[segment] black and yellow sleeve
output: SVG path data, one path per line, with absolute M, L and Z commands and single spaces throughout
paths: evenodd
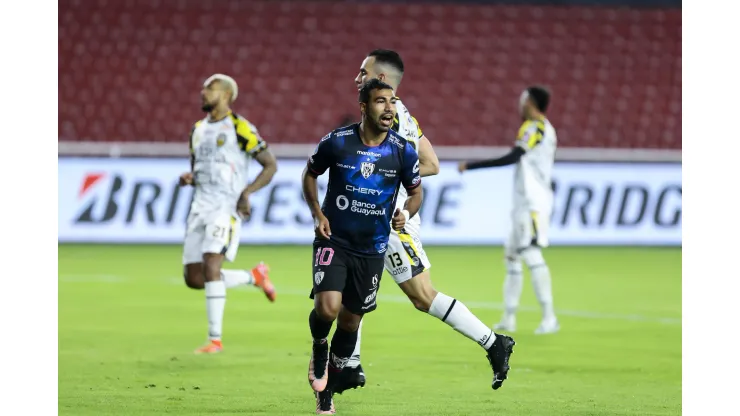
M 248 154 L 253 156 L 267 148 L 267 144 L 261 137 L 257 129 L 254 125 L 244 118 L 234 114 L 232 114 L 233 119 L 236 132 L 237 140 L 242 150 Z
M 540 143 L 543 139 L 545 126 L 543 121 L 539 120 L 527 120 L 521 126 L 517 135 L 516 145 L 527 151 L 532 149 Z

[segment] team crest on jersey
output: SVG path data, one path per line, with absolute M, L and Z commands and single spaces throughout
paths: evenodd
M 370 162 L 362 162 L 361 165 L 361 173 L 364 178 L 367 179 L 371 176 L 374 171 L 375 167 L 375 164 Z
M 322 281 L 324 277 L 324 271 L 320 271 L 316 272 L 314 277 L 315 283 L 318 287 Z
M 219 147 L 223 146 L 226 141 L 226 134 L 222 133 L 221 133 L 217 136 L 216 143 L 217 147 Z

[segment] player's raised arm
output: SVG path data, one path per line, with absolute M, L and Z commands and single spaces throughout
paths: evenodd
M 499 158 L 472 162 L 468 161 L 464 161 L 460 162 L 458 169 L 461 173 L 466 170 L 470 170 L 484 168 L 505 166 L 517 163 L 526 152 L 532 149 L 539 144 L 542 140 L 544 132 L 544 123 L 540 120 L 527 120 L 521 126 L 518 133 L 516 143 L 509 153 Z
M 521 159 L 525 152 L 521 147 L 515 145 L 510 152 L 500 158 L 483 160 L 481 161 L 463 161 L 459 163 L 458 169 L 461 173 L 467 170 L 471 170 L 485 168 L 505 166 L 515 164 Z
M 332 151 L 331 147 L 330 134 L 323 138 L 317 147 L 313 155 L 309 157 L 306 168 L 304 168 L 302 175 L 302 188 L 304 197 L 314 219 L 315 223 L 315 230 L 317 237 L 330 238 L 331 232 L 328 220 L 321 211 L 321 206 L 319 202 L 317 178 L 325 172 L 329 167 Z

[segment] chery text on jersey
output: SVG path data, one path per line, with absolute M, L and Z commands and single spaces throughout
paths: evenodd
M 393 213 L 398 190 L 401 184 L 407 189 L 413 189 L 421 184 L 418 155 L 408 141 L 393 131 L 389 131 L 385 140 L 379 146 L 369 147 L 362 143 L 359 133 L 359 124 L 353 124 L 336 130 L 324 137 L 317 147 L 315 153 L 309 158 L 308 167 L 313 174 L 320 175 L 329 169 L 328 189 L 322 205 L 322 211 L 329 220 L 332 232 L 331 241 L 359 254 L 374 256 L 385 252 L 391 228 L 390 223 Z

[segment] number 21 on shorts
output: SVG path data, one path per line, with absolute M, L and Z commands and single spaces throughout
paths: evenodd
M 329 247 L 319 247 L 316 253 L 315 266 L 326 266 L 330 265 L 334 254 L 333 248 Z

